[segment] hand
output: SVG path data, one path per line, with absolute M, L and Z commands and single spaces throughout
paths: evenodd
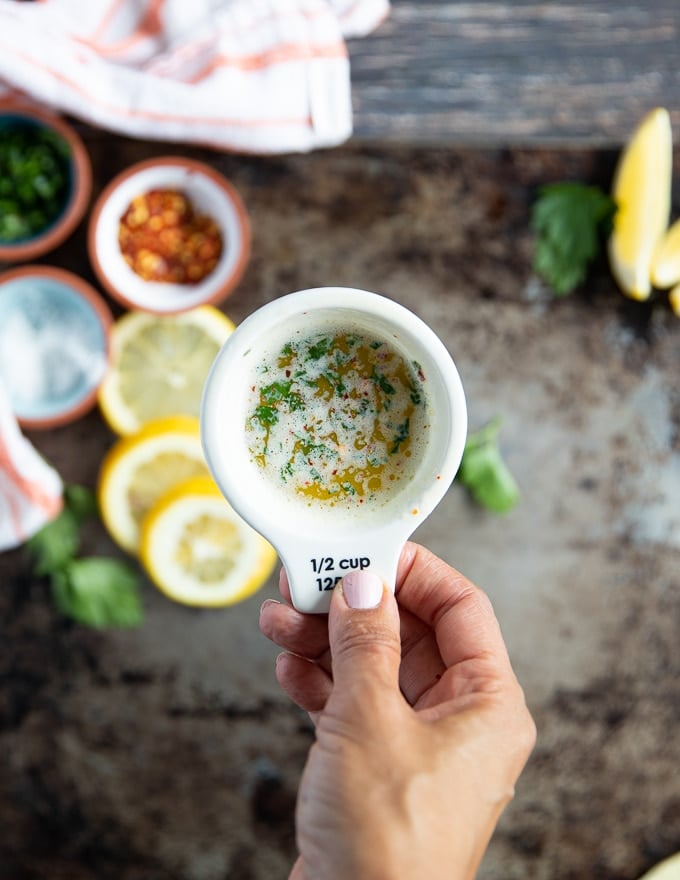
M 401 555 L 395 597 L 369 571 L 347 575 L 334 591 L 329 616 L 303 615 L 288 605 L 269 600 L 261 608 L 260 625 L 263 633 L 285 650 L 277 659 L 276 676 L 282 687 L 316 722 L 316 735 L 301 780 L 296 813 L 297 843 L 300 854 L 290 880 L 463 880 L 473 878 L 501 812 L 514 794 L 514 785 L 534 745 L 535 728 L 512 668 L 491 604 L 483 592 L 423 547 L 409 542 Z M 289 600 L 288 580 L 282 571 L 281 592 Z

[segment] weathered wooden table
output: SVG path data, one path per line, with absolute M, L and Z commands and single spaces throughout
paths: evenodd
M 584 2 L 533 2 L 529 0 L 502 2 L 472 2 L 444 0 L 394 0 L 391 15 L 373 35 L 350 42 L 356 136 L 363 139 L 442 144 L 471 144 L 489 146 L 514 144 L 591 145 L 604 146 L 622 144 L 643 113 L 657 105 L 669 107 L 673 123 L 680 127 L 680 4 L 674 0 L 588 0 Z

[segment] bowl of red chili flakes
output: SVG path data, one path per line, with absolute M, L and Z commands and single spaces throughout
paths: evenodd
M 98 279 L 111 296 L 125 307 L 161 314 L 177 313 L 208 303 L 219 303 L 232 292 L 243 275 L 250 253 L 250 224 L 241 197 L 229 181 L 207 164 L 182 157 L 161 157 L 135 164 L 113 179 L 98 198 L 91 215 L 88 233 L 89 256 Z

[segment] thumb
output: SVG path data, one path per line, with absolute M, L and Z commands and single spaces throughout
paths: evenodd
M 401 657 L 401 646 L 398 609 L 395 597 L 375 573 L 369 570 L 353 572 L 345 576 L 333 592 L 329 615 L 329 637 L 332 660 L 334 690 L 356 694 L 361 684 L 391 688 L 398 692 L 399 668 Z

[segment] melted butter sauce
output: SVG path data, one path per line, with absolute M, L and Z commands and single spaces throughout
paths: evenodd
M 419 364 L 407 361 L 395 348 L 383 340 L 339 327 L 289 342 L 258 365 L 247 408 L 246 431 L 251 458 L 274 484 L 314 505 L 341 506 L 351 511 L 365 504 L 381 505 L 397 494 L 415 473 L 426 444 L 428 425 L 424 375 Z

